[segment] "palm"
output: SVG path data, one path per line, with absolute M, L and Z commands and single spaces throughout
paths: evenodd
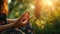
M 29 19 L 29 13 L 26 12 L 18 21 L 19 22 L 19 26 L 24 26 L 28 23 Z

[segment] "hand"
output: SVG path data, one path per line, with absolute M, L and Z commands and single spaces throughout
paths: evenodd
M 18 23 L 20 27 L 26 26 L 28 24 L 29 18 L 29 13 L 27 11 L 23 16 L 23 17 L 19 19 L 19 23 Z

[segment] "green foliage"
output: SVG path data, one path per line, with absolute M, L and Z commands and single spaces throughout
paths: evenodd
M 31 3 L 31 0 L 11 0 L 11 4 L 10 2 L 8 6 L 9 6 L 9 13 L 8 18 L 16 18 L 20 17 L 25 10 L 26 12 L 26 8 L 27 10 L 29 6 L 29 3 Z M 19 13 L 17 16 L 15 16 L 16 10 L 18 14 Z M 12 17 L 12 16 L 13 16 L 14 17 Z

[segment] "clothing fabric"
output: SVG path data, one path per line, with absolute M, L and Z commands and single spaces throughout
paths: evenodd
M 8 24 L 7 23 L 6 18 L 6 14 L 1 14 L 0 12 L 0 25 Z

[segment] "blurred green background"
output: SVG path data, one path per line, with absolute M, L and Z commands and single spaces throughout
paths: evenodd
M 13 18 L 11 19 L 19 18 L 22 14 L 23 13 L 26 11 L 30 11 L 33 12 L 30 10 L 34 9 L 32 8 L 33 6 L 32 2 L 33 4 L 33 0 L 8 0 L 9 13 L 8 18 Z

